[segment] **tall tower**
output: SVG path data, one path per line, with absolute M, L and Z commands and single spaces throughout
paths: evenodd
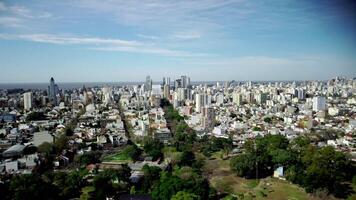
M 51 101 L 55 106 L 57 103 L 57 98 L 56 96 L 58 92 L 58 86 L 56 85 L 53 77 L 51 77 L 50 82 L 48 94 L 50 102 Z
M 32 107 L 32 92 L 27 92 L 23 94 L 24 104 L 24 109 L 26 110 L 30 110 Z
M 170 95 L 170 86 L 167 84 L 165 84 L 164 87 L 164 97 L 167 99 L 169 99 Z
M 316 96 L 318 97 L 314 97 L 313 100 L 313 111 L 318 111 L 325 110 L 326 108 L 326 101 L 325 97 L 321 96 Z
M 148 91 L 152 90 L 152 81 L 150 77 L 151 76 L 146 76 L 146 80 L 145 87 L 146 91 Z

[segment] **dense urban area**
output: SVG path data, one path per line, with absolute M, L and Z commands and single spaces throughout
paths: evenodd
M 274 81 L 268 82 L 234 81 L 210 83 L 194 83 L 185 75 L 171 81 L 169 77 L 153 81 L 148 75 L 142 84 L 110 85 L 64 89 L 51 78 L 47 90 L 35 89 L 0 89 L 0 193 L 1 199 L 94 199 L 153 200 L 260 199 L 356 199 L 356 94 L 356 79 L 339 77 L 326 81 Z

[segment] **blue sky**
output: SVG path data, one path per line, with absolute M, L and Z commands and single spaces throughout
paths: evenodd
M 59 1 L 37 0 L 22 0 L 0 1 L 0 82 L 47 82 L 52 75 L 58 82 L 115 81 L 137 81 L 144 80 L 146 75 L 151 75 L 155 81 L 161 80 L 164 75 L 174 78 L 184 74 L 190 76 L 192 80 L 309 80 L 314 79 L 323 80 L 342 75 L 350 77 L 356 77 L 356 23 L 355 2 L 346 0 L 314 1 L 269 0 L 271 1 L 249 0 L 128 0 L 63 0 Z

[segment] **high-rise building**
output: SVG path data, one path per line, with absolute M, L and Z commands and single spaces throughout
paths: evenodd
M 301 89 L 297 89 L 297 96 L 299 100 L 301 100 L 305 99 L 305 90 Z
M 176 79 L 174 83 L 174 90 L 177 91 L 177 89 L 182 87 L 182 80 L 180 79 Z
M 23 94 L 24 105 L 24 109 L 26 110 L 30 110 L 32 107 L 32 98 L 33 100 L 32 96 L 32 92 L 27 92 Z
M 152 78 L 151 80 L 150 76 L 146 76 L 145 89 L 147 91 L 153 90 L 152 89 Z
M 50 85 L 48 87 L 48 93 L 49 99 L 52 104 L 57 105 L 58 102 L 57 101 L 58 88 L 58 86 L 55 82 L 53 77 L 51 77 L 50 81 Z
M 202 104 L 203 96 L 202 94 L 196 94 L 195 99 L 195 110 L 196 112 L 200 112 L 201 110 L 202 105 L 203 103 Z
M 235 103 L 237 105 L 241 105 L 242 103 L 242 94 L 240 93 L 234 93 L 233 96 L 233 103 Z
M 163 80 L 163 84 L 162 84 L 164 88 L 164 85 L 168 84 L 166 85 L 170 86 L 170 78 L 168 77 L 164 77 Z
M 265 93 L 258 93 L 256 96 L 256 103 L 259 104 L 265 104 L 267 99 L 267 94 Z
M 209 95 L 205 93 L 201 94 L 202 93 L 199 93 L 195 95 L 195 111 L 197 112 L 201 112 L 201 108 L 205 106 L 210 106 L 211 104 L 211 95 Z
M 186 76 L 181 76 L 181 87 L 184 88 L 188 88 L 190 85 L 190 78 Z
M 220 93 L 215 96 L 216 100 L 216 104 L 218 104 L 219 105 L 224 103 L 224 95 L 221 93 Z
M 165 84 L 163 89 L 164 91 L 163 92 L 164 98 L 169 99 L 170 95 L 170 86 L 167 84 Z
M 325 97 L 319 96 L 315 97 L 313 99 L 313 111 L 321 111 L 326 109 L 326 101 Z
M 112 88 L 107 86 L 106 86 L 102 88 L 102 100 L 104 104 L 108 104 L 111 103 L 113 98 L 112 97 Z
M 171 83 L 170 82 L 170 77 L 167 77 L 166 79 L 166 83 L 169 87 Z
M 209 131 L 210 131 L 214 128 L 215 120 L 215 112 L 213 108 L 208 106 L 206 106 L 201 109 L 202 111 L 202 124 L 205 129 Z
M 181 87 L 183 88 L 187 88 L 187 76 L 181 76 Z

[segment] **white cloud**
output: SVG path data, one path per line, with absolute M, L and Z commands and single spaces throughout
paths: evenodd
M 3 11 L 7 9 L 7 8 L 3 2 L 0 2 L 0 11 Z
M 88 37 L 81 37 L 63 36 L 44 34 L 39 34 L 17 35 L 9 35 L 4 34 L 0 35 L 3 39 L 17 39 L 38 42 L 56 44 L 73 44 L 94 45 L 117 45 L 134 46 L 138 46 L 142 45 L 140 42 L 134 41 L 115 39 L 106 38 Z
M 106 51 L 114 51 L 123 52 L 142 53 L 155 54 L 164 56 L 177 57 L 199 57 L 210 56 L 207 54 L 203 54 L 193 53 L 182 51 L 173 50 L 160 48 L 152 47 L 142 47 L 136 48 L 138 47 L 123 46 L 120 46 L 116 47 L 102 47 L 92 48 L 93 50 Z
M 206 54 L 200 54 L 162 48 L 158 47 L 151 43 L 146 43 L 138 41 L 117 39 L 108 38 L 88 37 L 79 37 L 58 35 L 42 34 L 24 34 L 20 35 L 0 34 L 0 39 L 9 40 L 23 40 L 27 41 L 44 43 L 60 45 L 86 45 L 89 49 L 103 51 L 115 51 L 137 53 L 145 53 L 176 57 L 191 57 L 206 56 Z
M 13 28 L 17 27 L 21 27 L 23 22 L 23 20 L 19 18 L 15 17 L 8 17 L 4 16 L 6 17 L 0 17 L 0 26 L 13 27 Z
M 160 39 L 160 37 L 152 35 L 138 34 L 137 35 L 138 37 L 151 40 L 156 40 Z
M 191 31 L 193 32 L 186 32 L 178 33 L 172 36 L 177 39 L 188 40 L 193 39 L 197 39 L 201 38 L 201 33 L 196 31 Z
M 110 0 L 82 0 L 77 2 L 67 1 L 63 3 L 68 6 L 76 9 L 79 8 L 85 13 L 93 13 L 107 14 L 120 24 L 143 27 L 158 28 L 162 31 L 175 32 L 175 31 L 188 30 L 195 27 L 200 27 L 205 30 L 215 28 L 220 18 L 215 15 L 221 15 L 220 9 L 223 9 L 233 4 L 242 5 L 246 0 L 203 0 L 199 1 L 185 0 L 176 1 L 164 0 L 150 0 L 146 1 L 138 0 L 133 0 L 129 1 L 125 0 L 118 0 L 114 1 Z M 240 15 L 245 15 L 245 12 L 235 12 L 234 16 Z
M 0 9 L 1 13 L 0 20 L 0 25 L 15 28 L 20 27 L 24 27 L 30 24 L 30 20 L 36 20 L 53 17 L 52 16 L 52 14 L 48 12 L 34 11 L 26 7 L 17 5 L 6 5 L 5 3 L 1 2 L 0 3 Z

